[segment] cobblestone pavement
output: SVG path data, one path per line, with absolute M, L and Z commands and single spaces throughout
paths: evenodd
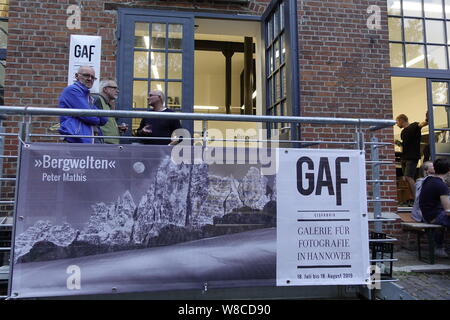
M 399 272 L 395 272 L 393 276 L 399 280 L 398 284 L 403 287 L 405 291 L 415 298 L 422 300 L 450 300 L 450 272 L 430 273 Z
M 416 251 L 402 250 L 393 254 L 399 261 L 394 264 L 394 270 L 393 277 L 400 280 L 396 283 L 405 289 L 407 293 L 417 299 L 422 300 L 450 300 L 450 259 L 437 258 L 435 265 L 430 265 L 418 260 Z M 423 270 L 423 272 L 418 272 L 418 270 Z

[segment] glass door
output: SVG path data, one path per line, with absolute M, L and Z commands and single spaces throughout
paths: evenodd
M 440 157 L 450 157 L 450 109 L 449 88 L 450 80 L 438 80 L 430 79 L 428 82 L 428 106 L 429 120 L 430 142 L 430 146 L 431 156 L 433 160 Z
M 189 16 L 165 16 L 159 13 L 137 14 L 135 10 L 119 10 L 121 26 L 120 37 L 120 58 L 118 62 L 119 85 L 121 89 L 121 94 L 119 98 L 119 108 L 127 110 L 147 110 L 147 100 L 148 92 L 156 89 L 164 92 L 166 97 L 166 106 L 176 111 L 187 112 L 193 112 L 193 58 L 194 42 L 193 33 L 194 27 L 193 18 Z M 183 127 L 192 131 L 192 121 L 183 121 Z M 133 123 L 129 123 L 134 130 L 138 127 L 140 119 L 133 119 Z
M 299 103 L 299 79 L 297 49 L 298 45 L 296 17 L 297 17 L 296 5 L 296 1 L 290 0 L 273 0 L 262 17 L 262 31 L 264 47 L 265 83 L 265 107 L 267 115 L 276 116 L 300 116 Z M 276 129 L 280 130 L 280 140 L 296 140 L 299 136 L 299 128 L 296 124 L 282 123 L 271 125 L 267 129 Z

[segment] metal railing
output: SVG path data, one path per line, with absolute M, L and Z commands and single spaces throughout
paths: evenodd
M 371 172 L 366 181 L 372 192 L 371 196 L 367 201 L 372 207 L 373 218 L 369 219 L 369 223 L 373 223 L 375 232 L 383 232 L 382 224 L 386 222 L 392 222 L 396 220 L 384 218 L 382 214 L 382 203 L 397 202 L 393 199 L 382 198 L 382 184 L 394 183 L 396 181 L 383 178 L 381 166 L 391 165 L 395 163 L 380 158 L 380 148 L 393 147 L 393 143 L 379 141 L 375 134 L 378 130 L 391 127 L 396 123 L 392 120 L 372 119 L 309 117 L 266 116 L 217 114 L 149 112 L 145 111 L 95 110 L 47 108 L 12 106 L 0 106 L 0 114 L 7 115 L 22 116 L 22 121 L 18 123 L 18 133 L 10 133 L 0 132 L 0 136 L 12 138 L 17 137 L 18 141 L 28 143 L 38 137 L 55 138 L 55 142 L 65 136 L 54 134 L 38 134 L 32 133 L 34 124 L 39 121 L 33 121 L 33 117 L 42 116 L 97 116 L 121 118 L 152 118 L 202 121 L 202 128 L 206 128 L 207 121 L 248 122 L 271 124 L 278 123 L 290 123 L 292 128 L 297 128 L 301 125 L 320 125 L 324 126 L 331 125 L 346 126 L 349 132 L 354 132 L 352 142 L 347 138 L 337 141 L 335 139 L 303 140 L 243 139 L 231 139 L 235 142 L 272 142 L 297 144 L 304 148 L 323 145 L 330 146 L 340 145 L 362 150 L 368 149 L 370 158 L 366 160 L 367 169 Z M 398 240 L 389 236 L 383 239 L 370 239 L 369 242 L 391 243 Z M 378 258 L 369 260 L 371 264 L 382 263 L 391 263 L 398 260 Z M 1 159 L 11 159 L 16 160 L 20 158 L 20 147 L 15 155 L 0 155 Z M 12 200 L 1 200 L 0 205 L 16 205 L 18 189 L 15 189 L 16 199 Z M 115 136 L 111 138 L 142 140 L 151 139 L 132 136 Z M 0 182 L 12 182 L 17 183 L 17 177 L 5 177 L 1 176 Z M 189 138 L 194 141 L 199 140 L 207 143 L 212 141 L 206 135 L 199 138 Z M 0 228 L 14 228 L 12 223 L 2 223 L 0 216 Z M 384 279 L 377 281 L 382 283 L 398 281 L 396 279 Z M 0 251 L 10 251 L 11 247 L 0 247 Z M 369 292 L 368 297 L 373 299 L 375 292 Z M 97 136 L 75 136 L 77 137 L 98 138 Z M 365 141 L 365 134 L 370 136 L 369 141 Z M 220 139 L 214 141 L 231 141 L 226 139 Z M 7 296 L 0 296 L 1 299 Z

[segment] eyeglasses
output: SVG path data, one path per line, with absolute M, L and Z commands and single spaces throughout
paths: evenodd
M 119 88 L 116 86 L 107 86 L 107 88 L 111 88 L 116 90 Z
M 85 78 L 94 80 L 94 81 L 98 79 L 94 76 L 90 74 L 85 73 L 83 74 L 78 74 L 84 77 Z
M 155 94 L 150 94 L 148 96 L 150 97 L 155 96 L 160 97 L 161 99 L 161 95 Z

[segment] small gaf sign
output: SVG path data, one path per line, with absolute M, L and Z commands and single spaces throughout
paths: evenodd
M 367 284 L 369 279 L 369 261 L 367 203 L 365 179 L 364 153 L 356 150 L 324 150 L 280 149 L 278 156 L 279 170 L 277 176 L 277 282 L 277 286 L 302 285 L 348 285 Z
M 70 41 L 69 66 L 68 75 L 68 85 L 72 84 L 76 81 L 75 74 L 80 66 L 89 66 L 93 67 L 95 71 L 96 77 L 100 79 L 101 50 L 101 36 L 72 35 L 71 34 Z M 99 81 L 95 81 L 93 86 L 91 92 L 97 93 L 99 90 Z

